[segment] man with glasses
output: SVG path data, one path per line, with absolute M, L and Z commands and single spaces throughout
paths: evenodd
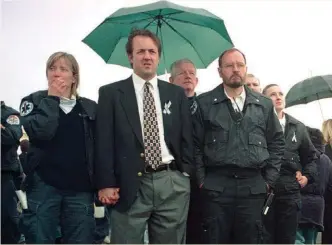
M 257 244 L 262 242 L 263 231 L 262 226 L 262 211 L 267 193 L 273 187 L 279 175 L 280 165 L 284 150 L 284 144 L 283 132 L 277 117 L 271 100 L 259 94 L 253 92 L 248 88 L 244 86 L 247 69 L 245 54 L 234 48 L 223 52 L 219 58 L 219 74 L 222 79 L 223 83 L 211 91 L 199 96 L 197 100 L 200 113 L 195 113 L 193 117 L 195 146 L 195 159 L 198 183 L 202 193 L 204 205 L 203 212 L 204 243 L 214 244 L 237 243 Z

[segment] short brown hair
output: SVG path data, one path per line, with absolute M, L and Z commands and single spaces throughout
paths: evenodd
M 126 46 L 126 51 L 128 55 L 132 55 L 133 49 L 133 41 L 134 37 L 138 36 L 142 36 L 151 38 L 156 45 L 158 49 L 159 57 L 161 56 L 162 49 L 160 40 L 154 33 L 147 29 L 133 29 L 128 37 L 128 40 Z
M 242 53 L 239 49 L 235 48 L 231 48 L 231 49 L 226 50 L 219 56 L 218 63 L 220 68 L 222 64 L 222 59 L 225 54 L 230 53 L 237 51 L 238 52 L 243 56 L 245 63 L 246 65 L 246 58 L 243 52 Z
M 71 90 L 71 95 L 79 96 L 77 91 L 80 81 L 79 66 L 77 61 L 73 55 L 65 52 L 54 52 L 48 59 L 46 65 L 46 74 L 47 76 L 47 71 L 53 66 L 55 62 L 62 58 L 69 62 L 70 67 L 74 77 L 75 77 L 76 82 L 74 83 L 73 84 Z

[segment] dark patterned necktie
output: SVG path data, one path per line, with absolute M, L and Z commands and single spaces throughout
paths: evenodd
M 144 138 L 145 156 L 146 163 L 155 169 L 159 166 L 162 160 L 161 151 L 161 146 L 160 141 L 158 124 L 156 111 L 155 102 L 149 86 L 151 86 L 150 82 L 146 82 L 144 86 L 143 109 Z

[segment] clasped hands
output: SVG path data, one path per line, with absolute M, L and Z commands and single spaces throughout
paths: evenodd
M 119 194 L 119 188 L 105 188 L 98 191 L 98 197 L 100 202 L 105 205 L 115 205 L 118 201 L 120 197 Z

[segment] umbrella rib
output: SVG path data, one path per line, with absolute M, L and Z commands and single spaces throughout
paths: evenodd
M 139 22 L 143 22 L 148 20 L 152 18 L 153 19 L 152 21 L 156 19 L 156 15 L 153 15 L 146 12 L 147 13 L 143 13 L 141 14 L 145 14 L 150 17 L 147 18 L 138 20 L 137 20 L 130 22 L 129 23 L 130 24 L 136 23 Z M 177 11 L 179 12 L 175 12 L 167 14 L 162 15 L 163 17 L 167 17 L 171 15 L 180 14 L 184 12 L 185 11 Z M 112 17 L 107 18 L 104 22 L 110 22 L 114 23 L 119 24 L 127 24 L 127 23 L 115 22 L 113 22 Z M 159 15 L 161 15 L 161 11 L 162 11 L 161 9 Z
M 203 60 L 201 56 L 192 43 L 185 37 L 180 33 L 177 30 L 164 20 L 162 20 L 167 26 L 177 34 L 189 43 L 191 47 L 195 50 L 199 58 L 204 65 L 207 66 L 205 62 Z
M 202 27 L 208 28 L 212 30 L 213 30 L 213 29 L 207 26 L 204 26 L 197 23 L 189 22 L 191 21 L 182 20 L 174 18 L 169 17 L 168 19 L 176 21 L 187 24 L 190 24 Z
M 143 29 L 145 29 L 151 25 L 156 19 L 153 19 L 153 20 L 148 23 L 148 24 L 143 27 Z
M 162 17 L 167 17 L 171 15 L 180 14 L 184 12 L 185 11 L 179 11 L 166 14 L 161 14 L 163 9 L 160 9 L 159 11 L 159 15 L 164 16 Z M 156 16 L 157 15 L 150 14 L 147 12 L 141 14 L 145 14 L 148 15 L 152 18 L 155 18 Z
M 121 22 L 121 21 L 119 22 L 111 20 L 108 20 L 108 22 L 110 22 L 114 24 L 130 24 L 142 22 L 150 20 L 150 19 L 154 17 L 151 17 L 149 18 L 137 20 L 130 22 Z M 152 19 L 153 22 L 155 19 Z
M 176 21 L 187 24 L 191 24 L 197 26 L 203 27 L 211 30 L 217 33 L 228 42 L 232 44 L 233 44 L 233 43 L 226 29 L 225 28 L 226 35 L 222 35 L 222 34 L 218 32 L 214 29 L 208 26 L 201 25 L 197 23 L 193 23 L 188 21 L 176 19 L 174 18 L 168 18 L 168 19 Z M 224 25 L 224 21 L 222 19 L 218 19 L 223 23 Z

